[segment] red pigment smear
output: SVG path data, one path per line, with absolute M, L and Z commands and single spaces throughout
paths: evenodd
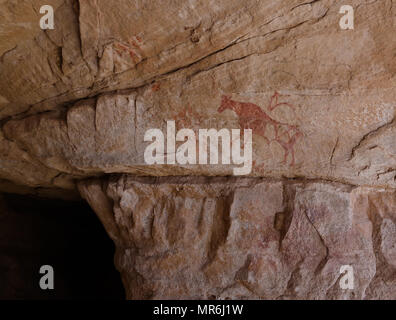
M 135 64 L 139 62 L 140 58 L 140 55 L 134 51 L 134 49 L 130 47 L 131 46 L 135 47 L 139 49 L 140 47 L 134 42 L 136 45 L 136 46 L 132 44 L 129 42 L 130 46 L 125 45 L 121 43 L 117 42 L 113 45 L 115 45 L 115 50 L 116 50 L 118 54 L 122 55 L 124 53 L 129 54 L 132 60 Z
M 135 40 L 131 39 L 130 42 L 131 46 L 136 47 L 134 48 L 140 49 L 139 43 L 138 45 L 137 42 Z
M 152 85 L 151 89 L 153 92 L 157 92 L 160 88 L 161 84 L 160 86 L 160 83 L 154 83 L 156 84 Z
M 202 116 L 191 108 L 191 106 L 187 106 L 186 108 L 182 110 L 174 116 L 175 121 L 177 128 L 189 128 L 193 127 L 194 121 L 196 124 L 196 122 L 200 123 L 202 119 Z

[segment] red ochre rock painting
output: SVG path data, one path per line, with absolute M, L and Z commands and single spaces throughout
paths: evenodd
M 141 46 L 143 42 L 141 38 L 138 36 L 133 36 L 126 44 L 118 41 L 113 44 L 116 52 L 121 56 L 126 55 L 124 54 L 129 55 L 129 56 L 135 64 L 140 63 L 138 62 L 142 61 Z
M 186 108 L 177 113 L 174 117 L 175 122 L 177 130 L 184 128 L 195 129 L 193 128 L 200 124 L 201 120 L 203 120 L 203 117 L 197 112 L 190 107 L 192 106 L 187 106 Z
M 152 92 L 156 92 L 159 91 L 161 86 L 160 83 L 156 83 L 152 85 L 151 88 Z
M 253 134 L 260 136 L 268 143 L 275 142 L 279 144 L 284 150 L 283 164 L 287 164 L 290 157 L 290 166 L 295 166 L 295 152 L 294 147 L 298 140 L 302 137 L 302 133 L 296 125 L 280 122 L 272 118 L 259 106 L 255 104 L 236 101 L 225 95 L 222 95 L 221 105 L 218 109 L 219 114 L 229 108 L 237 114 L 239 121 L 240 129 L 252 129 Z M 176 129 L 187 128 L 193 129 L 200 125 L 203 121 L 204 117 L 194 110 L 191 106 L 187 107 L 174 115 Z M 285 102 L 279 102 L 280 93 L 276 92 L 271 97 L 267 110 L 272 111 L 279 107 L 284 106 L 294 110 L 295 108 L 292 104 Z M 274 137 L 269 137 L 268 127 L 272 127 L 274 131 Z M 241 135 L 244 135 L 242 130 Z
M 253 134 L 263 137 L 267 143 L 276 142 L 284 149 L 284 154 L 283 163 L 287 165 L 287 161 L 289 154 L 291 157 L 290 166 L 294 166 L 295 162 L 295 152 L 294 147 L 298 139 L 302 137 L 302 133 L 296 125 L 292 125 L 280 122 L 272 118 L 259 106 L 255 104 L 236 101 L 231 99 L 230 96 L 222 95 L 221 105 L 218 110 L 219 114 L 229 108 L 237 114 L 239 121 L 240 129 L 252 129 Z M 267 109 L 272 111 L 281 106 L 286 106 L 294 110 L 294 106 L 285 102 L 279 103 L 279 93 L 275 92 L 271 99 Z M 274 131 L 274 138 L 269 137 L 268 127 L 272 127 Z

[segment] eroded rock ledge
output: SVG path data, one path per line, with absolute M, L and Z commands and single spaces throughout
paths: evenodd
M 6 1 L 0 14 L 5 23 L 0 25 L 0 191 L 43 194 L 59 197 L 75 197 L 79 191 L 96 211 L 117 246 L 116 264 L 122 274 L 129 298 L 262 298 L 277 299 L 300 298 L 395 298 L 396 128 L 395 0 L 349 0 L 355 10 L 355 29 L 346 31 L 339 28 L 340 2 L 335 0 L 245 0 L 227 0 L 173 1 L 171 6 L 163 1 L 131 0 L 104 1 L 46 0 L 55 10 L 55 30 L 38 29 L 40 0 Z M 233 167 L 226 165 L 167 166 L 147 165 L 144 160 L 144 132 L 153 128 L 164 130 L 167 120 L 175 121 L 177 128 L 253 128 L 253 169 L 249 178 L 229 178 Z M 354 265 L 356 289 L 346 292 L 339 288 L 340 268 L 344 264 Z M 236 114 L 232 108 L 219 112 L 224 97 L 255 106 L 257 112 Z M 133 178 L 139 176 L 163 176 L 163 178 Z M 197 176 L 225 176 L 221 178 L 201 178 Z M 164 176 L 190 176 L 177 178 Z
M 340 3 L 335 0 L 242 1 L 232 0 L 172 1 L 172 6 L 165 6 L 162 1 L 118 0 L 116 5 L 101 1 L 47 0 L 55 9 L 55 30 L 40 30 L 38 26 L 40 1 L 20 1 L 18 7 L 11 1 L 4 1 L 5 24 L 0 27 L 0 190 L 8 191 L 10 182 L 24 187 L 59 190 L 64 194 L 75 191 L 75 180 L 111 173 L 160 176 L 167 175 L 187 175 L 222 176 L 231 174 L 230 166 L 181 166 L 165 167 L 147 166 L 143 160 L 144 149 L 143 134 L 149 128 L 164 128 L 164 120 L 175 120 L 178 128 L 240 128 L 253 123 L 253 169 L 251 175 L 260 177 L 322 179 L 357 185 L 396 187 L 396 128 L 395 115 L 396 87 L 395 39 L 396 7 L 393 0 L 374 1 L 352 0 L 348 3 L 355 8 L 355 29 L 347 31 L 339 29 Z M 239 102 L 255 104 L 267 121 L 254 119 L 252 114 L 238 115 L 231 110 L 218 112 L 224 94 Z M 278 92 L 280 106 L 273 108 L 270 99 Z M 274 138 L 276 129 L 280 135 Z
M 395 299 L 396 285 L 396 248 L 396 192 L 377 188 L 355 187 L 333 183 L 260 179 L 256 178 L 140 178 L 124 175 L 102 180 L 87 180 L 79 183 L 79 190 L 99 216 L 117 247 L 115 263 L 122 276 L 128 299 L 204 298 L 233 299 Z M 339 287 L 341 265 L 350 265 L 354 267 L 355 290 L 344 290 Z

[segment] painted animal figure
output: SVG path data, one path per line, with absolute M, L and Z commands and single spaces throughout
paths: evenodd
M 297 126 L 286 124 L 288 123 L 282 123 L 272 118 L 257 105 L 252 103 L 239 102 L 231 99 L 230 97 L 223 95 L 222 97 L 221 104 L 218 111 L 220 113 L 228 109 L 233 111 L 238 115 L 239 124 L 242 129 L 252 129 L 253 133 L 262 137 L 269 143 L 272 141 L 276 141 L 284 150 L 284 156 L 283 163 L 286 163 L 289 155 L 291 155 L 291 166 L 295 165 L 294 146 L 298 139 L 303 134 L 298 130 Z M 276 93 L 272 96 L 269 109 L 272 110 L 281 105 L 286 105 L 292 108 L 292 105 L 285 103 L 278 103 L 278 94 Z M 270 140 L 268 137 L 267 126 L 273 127 L 274 133 L 274 138 Z M 276 99 L 276 103 L 274 107 L 272 104 L 274 99 Z

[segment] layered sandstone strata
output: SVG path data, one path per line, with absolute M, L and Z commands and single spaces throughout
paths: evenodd
M 395 298 L 395 257 L 396 119 L 396 43 L 394 32 L 396 25 L 396 5 L 394 0 L 369 1 L 303 0 L 236 0 L 156 1 L 48 0 L 55 10 L 55 30 L 40 30 L 39 25 L 41 1 L 1 0 L 0 31 L 0 191 L 69 198 L 84 196 L 99 215 L 118 248 L 116 263 L 122 274 L 129 298 L 239 298 Z M 253 166 L 248 178 L 229 178 L 235 165 L 147 165 L 143 156 L 148 143 L 144 141 L 145 131 L 156 128 L 165 132 L 167 121 L 175 121 L 176 130 L 187 128 L 197 131 L 202 128 L 253 129 Z M 342 291 L 339 286 L 339 266 L 349 263 L 355 267 L 356 285 L 354 291 Z M 339 26 L 341 4 L 351 5 L 355 12 L 355 30 L 342 30 Z M 139 179 L 135 176 L 163 177 Z
M 117 247 L 115 262 L 121 275 L 129 299 L 212 299 L 395 299 L 396 285 L 395 271 L 396 265 L 396 192 L 372 188 L 355 188 L 331 183 L 253 179 L 197 178 L 136 178 L 125 176 L 83 182 L 78 185 L 82 195 L 95 210 Z M 343 265 L 353 266 L 355 288 L 346 290 L 340 286 L 340 270 Z
M 325 0 L 310 2 L 300 0 L 278 1 L 197 1 L 192 4 L 175 0 L 170 7 L 163 2 L 142 0 L 109 2 L 103 1 L 47 1 L 55 7 L 55 30 L 38 29 L 37 13 L 22 0 L 19 8 L 5 0 L 6 17 L 12 17 L 28 30 L 19 30 L 17 46 L 13 38 L 2 37 L 0 68 L 1 169 L 1 179 L 29 187 L 75 190 L 75 180 L 105 173 L 130 173 L 136 175 L 228 175 L 233 172 L 231 166 L 146 166 L 143 156 L 147 143 L 143 140 L 145 131 L 154 127 L 165 131 L 166 120 L 175 121 L 177 129 L 223 128 L 236 129 L 248 126 L 253 129 L 253 163 L 252 176 L 317 178 L 353 184 L 395 187 L 395 110 L 396 92 L 394 52 L 396 48 L 394 35 L 396 8 L 391 1 L 348 1 L 355 10 L 355 30 L 342 30 L 339 26 L 339 1 Z M 256 110 L 236 112 L 231 103 L 224 103 L 225 98 L 236 103 L 253 104 Z M 11 24 L 3 24 L 4 33 L 14 30 Z

